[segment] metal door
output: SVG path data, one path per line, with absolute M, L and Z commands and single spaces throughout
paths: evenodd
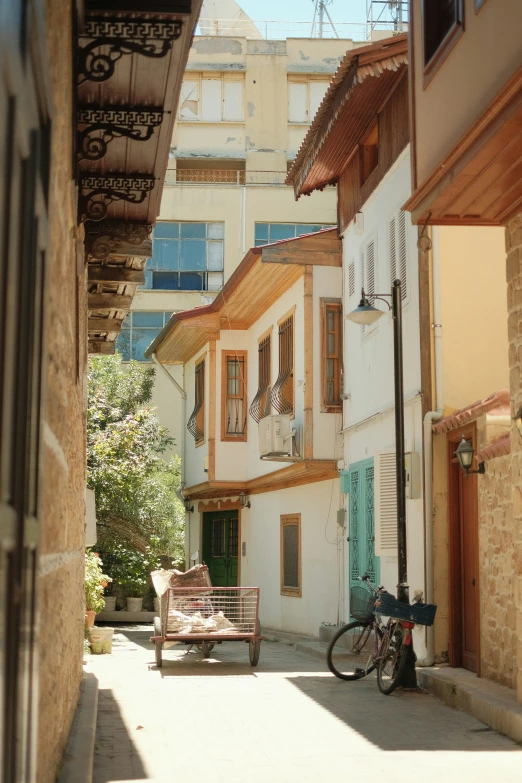
M 36 779 L 35 761 L 37 694 L 37 592 L 38 578 L 40 426 L 41 418 L 41 381 L 43 373 L 46 246 L 50 148 L 46 61 L 42 58 L 46 38 L 42 3 L 38 0 L 0 0 L 0 766 L 0 780 L 4 783 L 27 783 Z
M 374 480 L 374 463 L 372 458 L 354 464 L 350 467 L 349 482 L 349 587 L 360 584 L 357 578 L 368 572 L 373 584 L 378 584 L 380 576 L 380 566 L 379 559 L 375 554 Z
M 203 559 L 208 566 L 211 580 L 214 586 L 229 587 L 238 585 L 238 558 L 239 524 L 238 511 L 229 511 L 227 512 L 204 513 L 203 530 Z

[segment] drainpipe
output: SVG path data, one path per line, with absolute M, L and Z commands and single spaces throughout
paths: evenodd
M 181 397 L 181 441 L 180 445 L 181 459 L 180 484 L 181 491 L 186 484 L 185 477 L 185 446 L 186 440 L 185 433 L 186 411 L 186 404 L 187 396 L 184 390 L 167 370 L 157 357 L 156 353 L 152 353 L 151 357 L 154 363 L 176 389 L 179 393 Z M 189 524 L 186 527 L 186 563 L 189 563 L 188 557 L 190 553 L 187 551 L 190 549 L 188 537 L 189 533 Z M 181 493 L 177 496 L 183 501 Z M 184 368 L 183 370 L 183 379 L 184 377 Z
M 426 565 L 425 586 L 426 590 L 425 601 L 429 603 L 434 603 L 434 549 L 433 526 L 434 509 L 433 494 L 433 436 L 432 425 L 443 417 L 444 411 L 442 331 L 441 303 L 440 264 L 440 251 L 436 242 L 434 250 L 431 240 L 424 253 L 425 255 L 432 248 L 433 333 L 434 337 L 435 409 L 427 412 L 424 417 L 423 427 L 424 441 L 424 489 L 425 511 L 425 541 Z M 432 666 L 435 658 L 434 626 L 426 628 L 426 657 L 417 661 L 418 666 Z

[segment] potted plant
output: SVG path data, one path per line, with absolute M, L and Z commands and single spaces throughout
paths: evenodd
M 127 611 L 138 612 L 142 610 L 143 599 L 149 582 L 150 572 L 161 567 L 160 562 L 151 547 L 146 547 L 144 551 L 129 548 L 119 543 L 112 550 L 107 558 L 110 563 L 109 570 L 113 579 L 122 587 L 127 596 Z
M 103 573 L 102 568 L 103 564 L 98 553 L 87 550 L 85 556 L 85 611 L 88 627 L 91 628 L 94 624 L 95 617 L 97 613 L 101 612 L 105 605 L 105 601 L 103 595 L 104 587 L 112 580 L 109 576 Z

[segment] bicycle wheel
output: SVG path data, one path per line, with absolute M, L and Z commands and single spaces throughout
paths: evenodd
M 330 642 L 327 652 L 327 664 L 332 674 L 341 679 L 350 681 L 362 678 L 371 672 L 375 667 L 373 643 L 367 644 L 372 637 L 372 624 L 355 621 L 340 628 Z
M 391 694 L 395 689 L 401 680 L 407 661 L 407 648 L 404 644 L 405 633 L 405 629 L 400 621 L 390 621 L 384 633 L 379 654 L 379 658 L 377 670 L 377 682 L 379 690 L 385 695 Z

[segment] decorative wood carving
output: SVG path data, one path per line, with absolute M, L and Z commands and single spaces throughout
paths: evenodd
M 117 256 L 125 256 L 150 257 L 152 253 L 152 244 L 148 237 L 153 227 L 145 223 L 139 223 L 110 220 L 106 220 L 102 222 L 87 222 L 85 229 L 85 247 L 87 259 L 104 261 L 112 255 Z
M 106 16 L 87 15 L 81 39 L 92 39 L 86 45 L 79 47 L 78 58 L 78 69 L 81 76 L 81 84 L 85 81 L 102 82 L 111 78 L 115 71 L 116 62 L 124 56 L 136 53 L 151 58 L 163 58 L 170 50 L 174 41 L 180 37 L 182 30 L 182 21 L 139 17 L 113 18 Z
M 151 138 L 155 128 L 160 127 L 163 117 L 163 110 L 158 108 L 119 106 L 84 106 L 79 108 L 77 120 L 78 124 L 87 126 L 78 132 L 78 154 L 79 160 L 86 159 L 92 161 L 100 160 L 106 155 L 108 144 L 115 138 L 124 137 L 139 141 L 146 141 Z
M 103 175 L 83 174 L 80 179 L 79 215 L 81 220 L 89 220 L 98 221 L 104 219 L 107 213 L 108 207 L 113 201 L 122 200 L 135 204 L 143 203 L 148 195 L 153 189 L 156 181 L 153 175 L 147 174 L 128 175 L 120 173 L 112 173 Z

